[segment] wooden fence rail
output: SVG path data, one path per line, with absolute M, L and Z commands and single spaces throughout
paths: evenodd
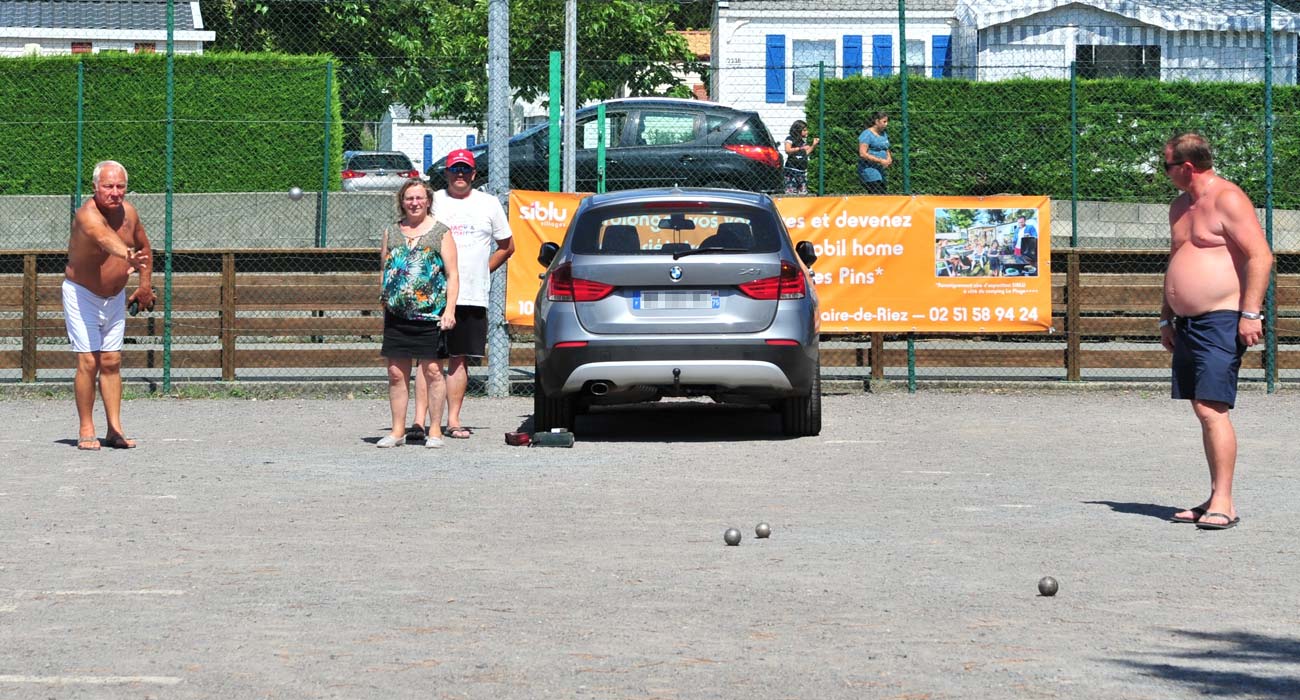
M 177 250 L 173 255 L 172 368 L 219 369 L 222 380 L 235 380 L 241 369 L 379 367 L 378 339 L 382 332 L 376 252 L 368 249 Z M 1166 368 L 1169 358 L 1158 344 L 1155 320 L 1160 306 L 1165 251 L 1065 249 L 1053 251 L 1052 300 L 1054 334 L 1017 335 L 1010 344 L 1011 336 L 939 336 L 918 333 L 915 356 L 918 367 L 1064 368 L 1066 380 L 1079 380 L 1084 369 Z M 72 369 L 76 361 L 64 345 L 38 342 L 43 338 L 65 337 L 60 292 L 65 252 L 43 251 L 0 251 L 0 347 L 18 345 L 20 350 L 0 350 L 0 369 L 21 368 L 22 382 L 34 382 L 42 369 Z M 1276 332 L 1283 342 L 1276 369 L 1300 369 L 1300 350 L 1291 349 L 1300 341 L 1300 252 L 1278 253 Z M 861 348 L 823 347 L 822 366 L 869 367 L 873 377 L 883 377 L 885 368 L 907 366 L 907 351 L 888 345 L 907 336 L 872 333 Z M 161 304 L 153 313 L 127 319 L 127 336 L 136 340 L 123 351 L 124 368 L 162 367 L 161 349 L 133 347 L 163 335 Z M 532 365 L 532 344 L 518 343 L 510 351 L 511 365 Z M 1262 353 L 1248 353 L 1246 368 L 1261 368 Z M 528 328 L 514 328 L 515 337 L 530 335 Z M 155 284 L 161 294 L 161 273 L 155 272 Z

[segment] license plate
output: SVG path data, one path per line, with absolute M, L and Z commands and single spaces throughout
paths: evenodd
M 633 310 L 684 309 L 720 309 L 720 299 L 716 290 L 664 290 L 662 291 L 636 291 L 633 296 Z

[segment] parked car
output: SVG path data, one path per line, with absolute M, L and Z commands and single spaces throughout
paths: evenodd
M 606 191 L 648 187 L 703 186 L 773 193 L 783 191 L 782 161 L 775 141 L 757 113 L 730 108 L 717 103 L 675 98 L 628 98 L 605 102 L 606 118 Z M 541 124 L 515 135 L 509 141 L 510 183 L 511 188 L 544 191 L 549 189 L 549 124 Z M 576 111 L 576 190 L 596 192 L 598 131 L 597 106 L 593 105 Z M 476 187 L 487 182 L 489 144 L 478 144 L 470 149 L 475 155 L 477 166 Z M 434 183 L 444 179 L 445 156 L 430 167 L 428 173 Z
M 562 244 L 543 243 L 538 260 L 547 267 L 535 304 L 535 429 L 573 428 L 575 416 L 596 405 L 656 401 L 667 396 L 708 397 L 717 402 L 764 403 L 780 412 L 784 434 L 817 435 L 821 427 L 818 302 L 808 269 L 817 258 L 809 242 L 794 245 L 770 196 L 733 190 L 660 188 L 631 190 L 594 196 L 582 200 Z
M 420 177 L 419 173 L 406 154 L 398 151 L 347 151 L 345 155 L 342 175 L 342 189 L 346 192 L 375 191 L 396 191 L 408 179 Z

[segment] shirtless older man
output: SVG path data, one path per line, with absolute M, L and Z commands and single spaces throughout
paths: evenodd
M 1200 529 L 1219 530 L 1234 527 L 1240 520 L 1231 494 L 1238 442 L 1228 413 L 1235 403 L 1239 368 L 1246 348 L 1255 345 L 1262 337 L 1262 306 L 1274 260 L 1250 199 L 1239 187 L 1215 174 L 1209 143 L 1202 136 L 1188 132 L 1170 139 L 1164 147 L 1164 170 L 1175 186 L 1183 192 L 1170 207 L 1171 251 L 1164 282 L 1164 296 L 1159 324 L 1162 345 L 1172 353 L 1172 399 L 1189 399 L 1200 424 L 1211 480 L 1210 497 L 1198 506 L 1174 514 L 1175 522 L 1195 523 Z
M 66 326 L 72 349 L 77 355 L 77 368 L 74 381 L 75 401 L 79 419 L 78 449 L 99 450 L 102 442 L 96 437 L 93 416 L 96 381 L 104 406 L 108 426 L 104 443 L 115 448 L 131 448 L 136 444 L 125 437 L 120 418 L 122 387 L 120 369 L 128 300 L 124 290 L 132 270 L 139 270 L 139 287 L 128 299 L 147 309 L 156 302 L 151 285 L 151 247 L 136 209 L 124 200 L 127 188 L 127 172 L 120 163 L 104 160 L 95 166 L 93 173 L 94 197 L 78 209 L 72 224 L 65 277 L 61 290 Z

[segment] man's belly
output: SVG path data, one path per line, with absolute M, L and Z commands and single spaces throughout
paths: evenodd
M 97 295 L 104 297 L 112 297 L 126 287 L 130 274 L 130 269 L 123 263 L 119 265 L 115 259 L 107 261 L 103 266 L 93 267 L 87 270 L 69 264 L 65 269 L 65 274 L 68 279 Z
M 1171 257 L 1166 273 L 1164 287 L 1165 299 L 1178 316 L 1194 316 L 1220 309 L 1236 310 L 1239 305 L 1241 286 L 1237 271 L 1227 247 L 1199 248 L 1189 243 L 1182 246 Z

